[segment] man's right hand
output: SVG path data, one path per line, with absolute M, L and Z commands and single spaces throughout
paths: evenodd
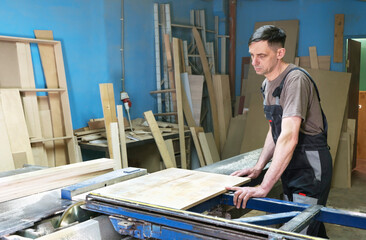
M 260 174 L 261 172 L 262 171 L 254 168 L 245 168 L 247 169 L 238 170 L 232 173 L 231 176 L 238 176 L 238 177 L 242 176 L 246 176 L 252 179 L 254 179 L 258 177 Z

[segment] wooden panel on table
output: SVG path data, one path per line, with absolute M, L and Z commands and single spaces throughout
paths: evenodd
M 332 187 L 345 188 L 350 188 L 351 186 L 351 171 L 352 173 L 351 164 L 351 151 L 350 138 L 350 134 L 346 132 L 342 132 L 341 136 L 339 140 L 339 146 L 337 152 L 336 158 L 334 164 L 332 180 Z
M 232 109 L 230 91 L 230 84 L 228 75 L 213 75 L 213 83 L 214 87 L 217 106 L 220 135 L 220 149 L 218 149 L 221 156 L 225 143 L 228 129 L 231 117 L 232 117 Z
M 316 46 L 313 46 L 309 47 L 310 64 L 312 69 L 319 69 L 318 57 L 317 52 Z
M 177 105 L 177 110 L 178 118 L 177 116 L 179 132 L 180 154 L 181 163 L 181 167 L 185 169 L 187 168 L 187 164 L 185 146 L 184 122 L 183 112 L 182 87 L 180 73 L 181 75 L 180 66 L 179 45 L 179 39 L 177 38 L 173 38 L 173 50 L 174 70 L 174 74 L 176 91 Z
M 197 126 L 200 126 L 201 112 L 202 101 L 203 89 L 204 76 L 200 75 L 189 75 L 188 77 L 189 81 L 190 91 L 192 99 L 192 103 L 193 107 L 192 114 L 194 119 Z
M 119 130 L 120 144 L 121 153 L 122 159 L 122 168 L 126 168 L 128 167 L 128 163 L 127 150 L 126 143 L 125 130 L 123 113 L 123 109 L 122 105 L 117 105 L 117 117 Z
M 19 65 L 17 53 L 17 47 L 15 42 L 6 42 L 0 41 L 0 87 L 3 88 L 19 88 L 20 86 L 20 78 Z
M 226 159 L 240 154 L 241 146 L 243 139 L 244 134 L 245 120 L 243 115 L 239 115 L 231 119 L 228 130 L 227 138 L 222 154 L 221 159 Z
M 165 207 L 186 210 L 198 204 L 208 200 L 225 192 L 225 186 L 238 186 L 250 181 L 248 178 L 229 176 L 218 174 L 172 168 L 129 180 L 96 190 L 92 192 L 104 197 L 141 202 L 149 204 L 159 205 Z
M 331 57 L 329 56 L 318 56 L 318 61 L 319 69 L 324 70 L 330 70 Z M 299 58 L 299 66 L 303 68 L 311 68 L 310 61 L 310 56 L 302 56 L 300 57 Z
M 166 167 L 167 168 L 176 167 L 176 162 L 171 159 L 170 156 L 169 152 L 162 136 L 156 121 L 152 112 L 153 111 L 146 111 L 148 112 L 144 112 L 144 114 L 145 118 L 148 123 L 150 128 L 156 144 L 159 150 L 161 156 Z
M 195 148 L 196 148 L 196 150 L 200 164 L 201 167 L 206 166 L 206 164 L 202 150 L 199 139 L 198 138 L 198 133 L 200 132 L 204 132 L 204 129 L 201 127 L 190 127 L 190 129 L 192 136 Z
M 209 96 L 212 119 L 214 135 L 216 145 L 219 149 L 220 139 L 220 134 L 218 120 L 218 116 L 217 107 L 214 88 L 212 78 L 205 51 L 201 38 L 198 31 L 194 26 L 192 30 L 200 57 L 201 62 L 203 69 L 206 83 Z
M 366 124 L 360 124 L 358 125 L 357 134 L 357 159 L 366 159 Z M 359 94 L 359 105 L 360 105 L 358 117 L 358 122 L 361 123 L 365 123 L 366 121 L 366 91 L 360 91 Z
M 102 84 L 99 84 L 100 89 L 100 93 L 103 110 L 103 113 L 105 122 L 107 137 L 109 153 L 109 157 L 113 159 L 113 152 L 111 146 L 110 125 L 111 122 L 117 122 L 117 121 L 114 96 L 113 85 L 112 83 L 106 83 Z
M 334 41 L 334 45 L 333 62 L 342 62 L 343 60 L 343 41 L 344 21 L 344 14 L 335 14 Z
M 110 124 L 110 128 L 111 134 L 110 132 L 111 140 L 111 144 L 113 155 L 115 161 L 116 169 L 121 169 L 122 167 L 121 156 L 120 147 L 119 134 L 118 123 L 116 122 L 111 122 Z
M 12 155 L 11 148 L 8 136 L 4 115 L 2 108 L 2 106 L 0 103 L 0 171 L 5 171 L 14 170 L 15 168 Z
M 24 92 L 22 99 L 24 111 L 25 119 L 26 121 L 30 139 L 43 139 L 40 119 L 36 92 Z M 20 43 L 16 43 L 18 57 L 20 77 L 21 88 L 34 89 L 35 87 L 35 83 L 32 60 L 31 52 L 29 43 Z M 46 152 L 43 146 L 43 143 L 32 143 L 32 149 L 34 160 L 36 165 L 44 166 L 48 166 L 48 162 Z
M 220 157 L 218 151 L 216 147 L 216 145 L 212 145 L 212 133 L 210 133 L 198 132 L 198 136 L 202 150 L 207 166 L 216 162 L 220 161 Z
M 254 29 L 257 29 L 262 26 L 267 25 L 274 25 L 282 29 L 286 32 L 286 41 L 285 46 L 286 50 L 286 54 L 283 60 L 288 63 L 294 63 L 295 58 L 297 54 L 297 49 L 299 26 L 299 20 L 285 20 L 283 21 L 257 22 L 255 25 Z M 248 79 L 245 85 L 244 90 L 244 94 L 241 94 L 246 97 L 245 106 L 247 109 L 250 105 L 251 97 L 253 94 L 257 95 L 261 95 L 260 90 L 261 85 L 265 77 L 257 74 L 251 65 L 248 72 Z
M 54 189 L 77 183 L 104 173 L 112 171 L 115 165 L 114 160 L 113 159 L 102 159 L 92 160 L 84 162 L 66 165 L 58 167 L 44 169 L 33 172 L 24 173 L 1 178 L 0 187 L 2 190 L 0 193 L 0 202 L 6 201 Z
M 3 112 L 4 116 L 10 144 L 11 148 L 12 154 L 15 154 L 23 152 L 25 153 L 26 158 L 14 163 L 16 168 L 22 167 L 24 163 L 25 164 L 35 164 L 32 153 L 27 126 L 25 120 L 23 109 L 20 96 L 19 91 L 14 89 L 0 89 L 0 97 L 1 105 Z
M 50 109 L 48 98 L 48 96 L 38 96 L 37 98 L 38 102 L 40 119 L 41 123 L 41 129 L 43 138 L 53 138 L 53 134 Z M 44 144 L 44 148 L 46 152 L 48 162 L 47 166 L 51 167 L 55 167 L 56 165 L 55 161 L 54 142 L 52 141 L 47 141 L 42 144 Z
M 46 82 L 47 88 L 59 88 L 56 64 L 55 53 L 53 45 L 45 44 L 38 44 L 39 53 L 41 58 L 42 66 Z M 53 128 L 53 133 L 54 137 L 61 137 L 65 136 L 65 130 L 63 122 L 64 120 L 62 114 L 62 108 L 61 104 L 60 93 L 54 92 L 48 92 L 51 115 L 51 119 Z M 55 160 L 56 166 L 59 166 L 67 164 L 66 145 L 64 140 L 58 140 L 54 141 L 55 155 Z M 36 38 L 41 39 L 45 39 L 49 40 L 53 39 L 52 31 L 46 31 L 36 30 L 34 31 Z

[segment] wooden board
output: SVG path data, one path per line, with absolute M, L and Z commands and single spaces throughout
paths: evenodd
M 198 133 L 200 132 L 204 132 L 204 129 L 201 127 L 190 127 L 190 129 L 192 136 L 194 144 L 197 154 L 200 164 L 201 167 L 206 166 L 206 164 L 202 150 L 199 139 L 198 138 Z
M 358 125 L 357 134 L 357 159 L 366 159 L 366 124 L 360 124 Z M 366 91 L 360 91 L 359 94 L 359 103 L 360 107 L 358 117 L 358 122 L 361 123 L 365 123 L 366 121 Z
M 164 43 L 166 56 L 167 62 L 167 68 L 169 79 L 169 84 L 171 89 L 174 89 L 175 87 L 174 73 L 173 64 L 172 54 L 169 36 L 168 34 L 164 34 Z M 172 107 L 171 111 L 172 109 L 175 113 L 177 109 L 176 102 L 176 94 L 177 93 L 173 92 L 171 94 L 170 92 Z
M 231 117 L 232 117 L 232 111 L 230 91 L 230 84 L 228 75 L 213 75 L 213 82 L 215 93 L 216 100 L 217 104 L 218 118 L 220 134 L 220 147 L 219 152 L 221 156 L 224 147 L 227 136 L 227 133 Z
M 0 171 L 5 171 L 14 170 L 15 168 L 12 155 L 11 148 L 8 136 L 4 115 L 1 104 L 0 105 Z
M 218 174 L 201 172 L 189 170 L 171 168 L 169 169 L 143 176 L 110 186 L 93 191 L 94 194 L 102 195 L 103 197 L 140 202 L 172 208 L 185 210 L 221 194 L 226 192 L 225 186 L 236 186 L 241 185 L 249 181 L 249 178 L 235 177 Z
M 117 105 L 117 115 L 119 131 L 120 144 L 122 161 L 122 168 L 126 168 L 128 167 L 128 163 L 127 150 L 126 143 L 125 130 L 123 113 L 123 109 L 122 105 Z
M 6 42 L 0 41 L 0 87 L 3 88 L 19 88 L 20 86 L 20 78 L 19 65 L 17 53 L 17 47 L 15 42 Z
M 47 44 L 38 44 L 38 47 L 41 59 L 42 66 L 46 82 L 47 88 L 59 88 L 56 63 L 56 59 L 55 55 L 54 46 Z M 63 123 L 62 109 L 61 104 L 60 93 L 54 92 L 48 92 L 51 115 L 51 118 L 53 130 L 54 137 L 61 137 L 65 136 L 65 129 Z M 66 146 L 64 140 L 58 140 L 54 141 L 55 155 L 55 160 L 56 166 L 64 165 L 68 163 L 66 152 Z M 53 35 L 52 31 L 46 31 L 36 30 L 34 31 L 36 38 L 49 40 L 53 39 Z
M 185 169 L 187 168 L 187 164 L 185 146 L 184 122 L 183 111 L 183 107 L 182 86 L 180 74 L 181 74 L 180 68 L 179 45 L 179 39 L 177 38 L 173 38 L 173 50 L 174 70 L 174 74 L 176 90 L 177 106 L 178 121 L 179 135 L 180 151 L 181 167 Z
M 351 186 L 351 171 L 352 173 L 351 164 L 351 143 L 350 134 L 346 132 L 342 132 L 341 136 L 339 140 L 339 146 L 337 152 L 336 158 L 334 164 L 332 180 L 332 187 L 345 188 L 350 188 Z
M 343 41 L 344 21 L 344 14 L 335 14 L 334 34 L 334 47 L 333 58 L 333 62 L 342 62 L 343 60 Z
M 111 141 L 110 128 L 110 123 L 113 122 L 117 122 L 116 110 L 114 96 L 113 84 L 111 83 L 105 83 L 103 84 L 99 84 L 100 89 L 100 93 L 103 110 L 103 113 L 105 122 L 107 137 L 109 153 L 109 157 L 113 159 L 113 153 L 111 145 L 112 145 Z
M 312 69 L 319 69 L 319 66 L 318 59 L 316 46 L 313 46 L 309 47 L 310 64 Z
M 25 159 L 21 159 L 14 163 L 16 168 L 20 168 L 26 163 L 31 164 L 35 164 L 32 153 L 27 126 L 25 120 L 23 109 L 20 96 L 19 91 L 14 89 L 0 89 L 1 101 L 1 105 L 3 112 L 10 143 L 12 154 L 25 153 Z
M 189 82 L 188 73 L 182 73 L 181 76 L 182 83 L 183 83 L 181 87 L 182 87 L 182 100 L 183 110 L 186 122 L 189 127 L 193 127 L 197 126 L 194 118 L 193 117 L 193 112 L 192 114 L 193 109 L 192 102 L 192 98 L 190 90 Z
M 220 139 L 219 133 L 220 135 L 218 120 L 218 116 L 217 107 L 214 88 L 212 78 L 205 51 L 205 49 L 198 31 L 194 26 L 192 29 L 198 51 L 200 56 L 201 62 L 203 69 L 206 83 L 209 96 L 212 119 L 214 135 L 216 145 L 219 149 Z
M 231 118 L 228 130 L 227 138 L 221 157 L 222 159 L 226 159 L 240 154 L 241 146 L 243 139 L 244 134 L 245 120 L 243 116 L 242 115 L 238 115 L 237 117 Z
M 148 123 L 157 146 L 166 168 L 169 168 L 176 167 L 176 162 L 171 159 L 170 156 L 169 152 L 162 136 L 160 131 L 153 114 L 152 111 L 146 111 L 148 112 L 144 112 L 144 114 L 145 118 Z
M 92 160 L 84 162 L 66 165 L 58 167 L 44 169 L 33 172 L 24 173 L 1 178 L 0 181 L 0 187 L 2 190 L 0 193 L 0 202 L 2 202 L 50 190 L 73 184 L 95 176 L 95 174 L 99 175 L 113 170 L 114 166 L 114 159 L 102 159 Z
M 217 149 L 216 146 L 212 140 L 213 139 L 213 135 L 214 134 L 210 133 L 199 132 L 198 135 L 203 154 L 207 165 L 213 164 L 214 163 L 220 161 L 220 157 Z
M 321 104 L 328 121 L 328 143 L 333 160 L 334 160 L 336 155 L 343 119 L 345 109 L 348 96 L 348 91 L 351 74 L 347 73 L 310 69 L 306 69 L 312 77 L 316 84 L 320 92 Z M 256 95 L 255 98 L 251 100 L 251 105 L 247 116 L 246 123 L 245 132 L 242 145 L 241 152 L 242 153 L 257 149 L 262 147 L 268 130 L 268 124 L 264 116 L 263 108 L 262 104 L 263 100 L 261 96 Z
M 113 156 L 115 161 L 116 169 L 120 169 L 122 168 L 121 155 L 120 149 L 119 132 L 118 123 L 116 122 L 111 122 L 110 125 L 110 129 L 111 143 L 112 145 L 107 147 L 112 147 Z
M 192 99 L 192 107 L 193 105 L 192 113 L 196 126 L 200 126 L 201 110 L 202 102 L 203 88 L 204 76 L 200 75 L 189 75 L 188 77 L 189 81 L 190 91 Z
M 319 69 L 324 70 L 330 70 L 331 57 L 329 56 L 319 56 L 317 57 L 318 59 Z M 303 68 L 311 68 L 310 61 L 310 56 L 302 56 L 300 57 L 299 58 L 299 66 Z
M 48 96 L 38 96 L 37 99 L 38 104 L 39 108 L 39 112 L 41 124 L 41 129 L 43 138 L 53 138 L 52 124 L 51 119 L 50 107 L 49 105 Z M 47 166 L 51 167 L 55 167 L 56 165 L 55 161 L 54 142 L 52 141 L 47 141 L 42 144 L 44 144 L 44 148 L 46 152 L 48 162 Z

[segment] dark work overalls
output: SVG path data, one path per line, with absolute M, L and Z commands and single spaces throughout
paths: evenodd
M 327 200 L 330 188 L 332 175 L 332 161 L 327 142 L 327 119 L 321 109 L 324 127 L 324 132 L 318 134 L 313 136 L 305 134 L 301 132 L 299 134 L 298 143 L 294 152 L 291 160 L 281 177 L 285 199 L 295 202 L 299 202 L 309 204 L 314 204 L 325 205 Z M 275 144 L 281 132 L 281 127 L 283 110 L 280 104 L 280 97 L 285 80 L 290 71 L 299 70 L 306 74 L 313 84 L 320 103 L 320 98 L 316 84 L 307 72 L 300 68 L 292 68 L 285 76 L 279 85 L 272 94 L 276 99 L 276 104 L 272 105 L 264 105 L 264 109 L 265 115 L 271 126 L 273 139 Z M 326 237 L 325 230 L 323 223 L 317 222 L 313 222 L 310 226 L 301 233 L 305 234 Z M 264 98 L 264 94 L 265 86 L 261 90 Z

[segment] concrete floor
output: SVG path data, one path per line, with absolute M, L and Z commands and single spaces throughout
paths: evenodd
M 366 213 L 366 159 L 364 160 L 358 160 L 357 167 L 353 170 L 352 175 L 352 188 L 332 188 L 329 195 L 328 202 L 327 206 L 330 207 L 358 212 Z M 355 228 L 345 227 L 333 224 L 326 224 L 327 233 L 329 238 L 337 240 L 344 239 L 366 239 L 366 230 L 357 229 Z

